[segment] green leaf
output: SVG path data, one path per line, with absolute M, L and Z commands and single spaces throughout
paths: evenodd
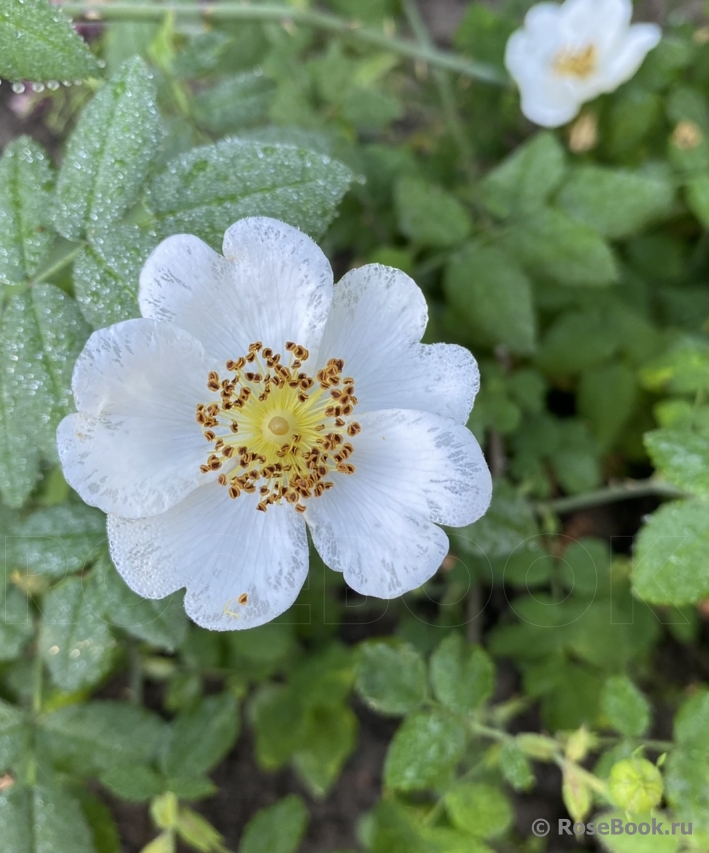
M 505 740 L 500 748 L 499 756 L 500 770 L 506 782 L 516 791 L 528 791 L 533 787 L 535 779 L 529 760 L 517 744 L 511 740 Z
M 520 268 L 499 249 L 476 242 L 471 242 L 451 258 L 446 269 L 445 288 L 449 301 L 454 309 L 460 311 L 463 319 L 482 342 L 490 345 L 505 344 L 514 352 L 527 354 L 534 350 L 536 342 L 536 322 L 530 281 Z
M 31 729 L 24 712 L 20 709 L 0 699 L 0 771 L 5 771 L 12 767 L 16 759 L 21 758 L 30 749 Z
M 6 147 L 0 160 L 0 283 L 9 284 L 27 281 L 44 258 L 54 238 L 50 230 L 51 196 L 53 180 L 53 170 L 47 154 L 35 141 L 27 137 L 20 137 Z
M 144 230 L 134 225 L 114 222 L 110 227 L 100 231 L 92 231 L 89 235 L 87 244 L 80 252 L 73 265 L 73 280 L 75 296 L 82 314 L 95 329 L 140 316 L 137 298 L 139 276 L 146 259 L 156 244 L 155 238 Z
M 666 391 L 677 394 L 703 394 L 709 391 L 709 345 L 704 339 L 687 337 L 681 340 L 671 349 L 651 362 L 641 373 L 641 379 L 645 387 L 653 391 Z
M 503 248 L 517 256 L 530 273 L 538 278 L 569 286 L 604 286 L 615 282 L 619 276 L 615 258 L 609 246 L 598 233 L 584 224 L 551 207 L 544 207 L 537 210 L 531 215 L 513 226 L 502 242 Z
M 55 578 L 60 578 L 84 568 L 99 555 L 98 547 L 106 541 L 105 516 L 97 510 L 82 504 L 66 504 L 37 510 L 12 529 L 12 535 L 6 538 L 6 557 L 8 565 L 20 571 Z
M 431 657 L 430 666 L 430 674 L 432 686 L 437 699 L 451 710 L 466 713 L 482 705 L 490 698 L 494 685 L 494 666 L 488 655 L 482 648 L 468 645 L 460 634 L 451 633 L 440 644 Z
M 189 624 L 182 602 L 182 595 L 175 593 L 163 599 L 155 600 L 144 599 L 129 589 L 113 565 L 105 551 L 93 571 L 86 593 L 96 611 L 101 613 L 108 624 L 122 629 L 141 640 L 173 650 L 181 646 L 187 636 Z
M 5 849 L 14 853 L 53 853 L 63 851 L 74 853 L 95 853 L 92 842 L 92 834 L 79 804 L 66 790 L 56 785 L 40 785 L 29 788 L 16 783 L 5 792 L 0 793 L 0 835 Z
M 150 164 L 157 150 L 160 139 L 160 120 L 156 105 L 155 87 L 150 73 L 142 59 L 135 57 L 123 65 L 118 74 L 105 84 L 82 113 L 76 128 L 69 139 L 65 157 L 58 176 L 56 192 L 55 228 L 68 239 L 78 240 L 97 226 L 105 226 L 121 218 L 128 209 L 138 201 Z
M 695 431 L 688 427 L 664 428 L 645 434 L 644 441 L 653 463 L 669 480 L 680 488 L 704 496 L 709 496 L 709 424 L 697 424 Z
M 709 175 L 705 174 L 699 174 L 688 179 L 685 184 L 687 204 L 694 213 L 705 228 L 709 227 Z
M 408 644 L 395 641 L 381 640 L 373 640 L 359 644 L 355 665 L 356 689 L 368 705 L 379 713 L 391 715 L 401 715 L 413 710 L 419 706 L 426 696 L 426 669 L 423 659 L 416 650 Z
M 577 403 L 579 412 L 590 424 L 594 435 L 600 447 L 607 451 L 622 434 L 623 429 L 634 411 L 637 395 L 637 384 L 634 371 L 622 362 L 615 362 L 589 369 L 582 374 L 579 386 Z
M 69 21 L 57 7 L 44 0 L 4 0 L 3 8 L 0 12 L 0 77 L 17 81 L 25 80 L 50 82 L 59 80 L 83 78 L 98 75 L 98 66 L 95 58 L 84 41 L 75 33 Z
M 275 86 L 272 80 L 257 71 L 251 71 L 223 79 L 215 86 L 198 94 L 194 99 L 193 112 L 195 121 L 213 134 L 220 135 L 254 125 L 266 117 L 275 91 Z
M 677 747 L 670 753 L 665 770 L 665 788 L 667 801 L 676 813 L 676 819 L 683 821 L 692 821 L 695 828 L 704 832 L 709 832 L 709 788 L 706 783 L 709 772 L 709 747 L 706 736 L 709 725 L 709 692 L 703 687 L 686 701 L 676 715 L 674 726 L 674 737 Z
M 667 216 L 671 211 L 674 200 L 674 182 L 668 168 L 660 166 L 634 171 L 590 165 L 584 165 L 574 169 L 556 199 L 558 206 L 572 217 L 584 223 L 603 236 L 614 239 L 626 237 L 639 231 L 649 223 Z
M 247 823 L 238 849 L 239 853 L 296 853 L 304 837 L 308 822 L 308 811 L 302 799 L 296 795 L 291 794 L 269 807 L 261 810 Z
M 96 683 L 110 670 L 115 642 L 105 620 L 91 608 L 84 595 L 83 582 L 80 577 L 67 579 L 53 589 L 42 603 L 43 617 L 39 640 L 39 652 L 43 658 L 56 685 L 66 692 L 71 692 Z
M 701 500 L 685 500 L 667 503 L 651 515 L 636 539 L 632 579 L 635 592 L 645 603 L 682 605 L 697 602 L 709 596 L 709 570 L 706 563 L 706 555 L 709 550 L 709 528 L 707 524 L 709 505 Z
M 630 737 L 641 737 L 646 734 L 650 724 L 650 707 L 648 701 L 628 677 L 624 675 L 611 677 L 605 682 L 601 696 L 601 709 L 612 728 L 621 734 Z
M 560 316 L 548 329 L 536 357 L 537 364 L 548 374 L 560 376 L 568 375 L 595 367 L 608 359 L 619 348 L 617 337 L 604 314 L 599 311 L 568 311 Z
M 306 730 L 308 722 L 302 704 L 290 689 L 282 685 L 267 684 L 256 694 L 250 706 L 250 715 L 255 729 L 256 741 L 256 754 L 259 764 L 267 770 L 273 770 L 282 766 L 297 749 Z
M 9 661 L 17 658 L 34 633 L 34 628 L 26 595 L 17 588 L 7 585 L 5 595 L 0 597 L 0 661 Z
M 200 774 L 212 768 L 229 752 L 238 734 L 240 721 L 238 700 L 233 692 L 227 690 L 223 693 L 205 698 L 194 708 L 181 713 L 170 726 L 170 737 L 166 741 L 160 757 L 162 770 L 169 777 L 176 777 Z
M 485 556 L 489 558 L 506 557 L 511 554 L 528 540 L 538 536 L 538 526 L 531 503 L 510 483 L 502 478 L 494 481 L 492 503 L 486 514 L 478 521 L 461 530 L 452 532 L 452 541 L 457 548 L 474 556 Z
M 324 155 L 287 145 L 267 145 L 235 139 L 227 139 L 212 145 L 197 148 L 172 160 L 164 171 L 155 178 L 149 192 L 149 202 L 157 218 L 160 232 L 164 236 L 182 232 L 195 234 L 215 245 L 221 245 L 225 230 L 238 219 L 248 216 L 269 216 L 289 223 L 314 236 L 322 235 L 334 216 L 337 206 L 352 180 L 352 174 L 348 168 Z
M 411 177 L 402 177 L 397 182 L 394 189 L 394 199 L 400 231 L 415 243 L 425 247 L 445 248 L 461 243 L 468 235 L 472 226 L 466 209 L 452 195 L 422 179 Z
M 528 213 L 542 207 L 564 178 L 566 168 L 564 152 L 555 135 L 543 130 L 518 149 L 485 177 L 480 188 L 483 202 L 494 215 L 504 218 L 520 213 Z
M 345 705 L 330 707 L 321 707 L 313 709 L 308 714 L 307 723 L 299 742 L 297 751 L 293 754 L 292 763 L 314 796 L 321 797 L 327 793 L 339 776 L 345 762 L 354 751 L 357 741 L 358 721 L 353 711 Z
M 20 507 L 36 483 L 40 450 L 52 461 L 57 460 L 56 441 L 56 428 L 59 422 L 72 408 L 71 375 L 76 360 L 90 331 L 82 318 L 74 301 L 53 285 L 40 284 L 11 297 L 5 309 L 0 330 L 0 490 L 7 505 Z M 27 441 L 29 424 L 34 440 Z
M 604 848 L 612 853 L 675 853 L 681 844 L 681 834 L 671 834 L 671 826 L 676 817 L 653 810 L 652 814 L 628 816 L 626 812 L 619 811 L 601 814 L 596 817 L 594 821 L 597 828 L 601 824 L 605 824 L 605 831 L 602 835 L 597 831 L 598 837 Z M 662 828 L 658 832 L 646 835 L 622 833 L 612 834 L 612 820 L 620 820 L 624 827 L 629 821 L 638 826 L 642 823 L 646 823 L 653 827 L 653 817 L 657 825 L 662 824 Z
M 157 772 L 144 764 L 123 764 L 110 768 L 101 774 L 100 782 L 114 794 L 126 800 L 134 802 L 145 802 L 164 792 L 166 786 L 165 781 Z
M 415 713 L 407 718 L 396 732 L 388 750 L 384 767 L 384 781 L 386 786 L 403 791 L 423 790 L 439 782 L 462 759 L 466 744 L 466 733 L 463 724 L 453 715 L 442 710 Z
M 109 809 L 99 798 L 82 786 L 77 785 L 72 788 L 72 792 L 79 802 L 92 834 L 95 853 L 121 853 L 121 844 L 116 825 Z
M 487 784 L 471 783 L 463 783 L 450 790 L 444 797 L 445 807 L 451 821 L 456 827 L 478 837 L 487 838 L 498 836 L 504 833 L 512 822 L 513 814 L 509 801 L 499 789 Z
M 59 767 L 80 776 L 96 775 L 124 765 L 146 764 L 153 758 L 164 735 L 165 724 L 157 715 L 142 708 L 115 701 L 92 701 L 86 704 L 65 706 L 43 718 L 41 722 L 40 734 L 42 746 L 55 764 Z

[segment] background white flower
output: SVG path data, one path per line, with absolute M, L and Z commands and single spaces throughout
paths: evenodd
M 490 501 L 492 481 L 479 445 L 465 426 L 479 383 L 477 365 L 468 351 L 452 344 L 421 345 L 428 310 L 421 289 L 403 272 L 374 264 L 351 271 L 334 289 L 330 264 L 315 243 L 295 228 L 264 217 L 239 220 L 225 234 L 222 257 L 196 237 L 181 234 L 163 241 L 149 258 L 141 274 L 139 302 L 143 316 L 93 333 L 75 367 L 72 386 L 78 413 L 66 417 L 58 429 L 58 446 L 66 478 L 85 501 L 107 512 L 111 553 L 118 570 L 132 589 L 147 598 L 159 598 L 186 586 L 185 609 L 198 624 L 217 630 L 254 627 L 275 617 L 293 603 L 309 570 L 306 522 L 322 559 L 361 594 L 390 598 L 417 587 L 434 574 L 448 550 L 447 535 L 436 525 L 464 526 L 482 516 Z
M 507 44 L 505 58 L 506 67 L 520 88 L 522 113 L 541 126 L 555 127 L 570 121 L 578 112 L 581 105 L 603 93 L 611 92 L 635 74 L 649 51 L 659 43 L 662 31 L 656 24 L 630 24 L 633 4 L 628 0 L 567 0 L 563 4 L 541 3 L 532 7 L 526 15 L 524 28 L 513 33 Z

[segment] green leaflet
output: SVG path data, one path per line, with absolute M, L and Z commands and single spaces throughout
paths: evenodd
M 43 602 L 43 616 L 39 641 L 39 651 L 46 663 L 54 683 L 65 691 L 70 692 L 97 683 L 110 669 L 115 643 L 108 625 L 101 615 L 92 609 L 84 594 L 82 577 L 68 579 L 52 589 Z
M 135 57 L 123 65 L 117 74 L 96 95 L 82 113 L 76 128 L 69 139 L 65 156 L 57 180 L 54 221 L 56 229 L 68 239 L 79 240 L 90 230 L 117 221 L 138 200 L 150 165 L 160 141 L 161 127 L 155 100 L 155 89 L 150 71 L 141 58 Z
M 16 783 L 8 790 L 0 794 L 0 832 L 5 848 L 13 853 L 53 853 L 57 851 L 70 851 L 74 853 L 94 853 L 91 834 L 86 820 L 79 804 L 67 790 L 56 785 L 38 785 L 30 788 Z
M 296 853 L 305 834 L 308 821 L 308 812 L 302 799 L 295 795 L 289 795 L 272 806 L 261 810 L 250 820 L 245 829 L 238 849 L 240 853 Z
M 197 148 L 172 160 L 163 172 L 156 177 L 149 190 L 148 201 L 157 219 L 160 233 L 164 236 L 180 232 L 195 234 L 216 246 L 220 245 L 226 229 L 238 219 L 248 216 L 269 216 L 285 221 L 316 237 L 322 234 L 334 216 L 336 208 L 353 178 L 348 168 L 324 155 L 286 145 L 269 145 L 235 139 L 226 139 L 214 145 Z
M 37 479 L 40 453 L 53 461 L 57 458 L 55 433 L 59 421 L 72 409 L 71 375 L 75 361 L 89 333 L 89 328 L 79 313 L 76 303 L 61 290 L 51 284 L 40 284 L 11 296 L 4 313 L 0 330 L 0 487 L 4 500 L 11 506 L 21 506 Z
M 5 148 L 0 163 L 0 283 L 7 284 L 26 282 L 37 269 L 47 252 L 54 238 L 49 230 L 53 179 L 53 170 L 47 154 L 35 141 L 27 137 L 20 137 Z
M 81 78 L 98 75 L 98 64 L 85 42 L 74 31 L 69 21 L 57 8 L 46 0 L 4 0 L 0 16 L 0 76 L 12 80 L 48 81 Z

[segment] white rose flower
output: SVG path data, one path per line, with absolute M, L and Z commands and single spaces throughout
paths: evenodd
M 563 4 L 541 3 L 532 7 L 526 15 L 524 28 L 513 33 L 506 46 L 505 65 L 520 88 L 522 113 L 534 123 L 548 127 L 556 127 L 570 121 L 578 112 L 582 104 L 602 94 L 613 91 L 635 74 L 649 51 L 659 43 L 662 30 L 655 24 L 631 24 L 632 0 L 567 0 Z
M 247 218 L 227 229 L 221 256 L 195 236 L 177 235 L 162 242 L 148 259 L 140 277 L 140 317 L 94 332 L 77 362 L 72 379 L 77 413 L 66 417 L 58 428 L 58 447 L 66 479 L 84 500 L 107 513 L 110 550 L 116 567 L 132 590 L 147 598 L 160 598 L 186 586 L 185 609 L 196 623 L 213 630 L 250 628 L 270 621 L 293 603 L 309 571 L 306 525 L 323 560 L 361 594 L 391 599 L 419 586 L 436 572 L 448 550 L 448 538 L 438 525 L 464 526 L 484 514 L 491 498 L 491 478 L 480 447 L 465 425 L 479 384 L 477 365 L 468 351 L 456 345 L 419 343 L 427 322 L 427 305 L 420 288 L 402 271 L 374 264 L 353 270 L 334 288 L 331 266 L 318 246 L 299 230 L 270 218 Z

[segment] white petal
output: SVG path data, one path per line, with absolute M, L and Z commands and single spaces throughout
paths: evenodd
M 397 407 L 429 411 L 464 422 L 467 418 L 479 386 L 478 366 L 471 354 L 461 347 L 446 344 L 422 345 L 419 341 L 425 329 L 428 313 L 424 296 L 413 280 L 400 270 L 374 264 L 351 271 L 335 286 L 333 303 L 317 359 L 322 366 L 330 358 L 342 358 L 345 363 L 344 374 L 355 378 L 355 393 L 358 400 L 356 414 Z
M 615 52 L 627 34 L 632 14 L 632 3 L 628 0 L 596 0 L 595 11 L 588 35 L 588 40 L 593 43 L 599 52 L 599 59 L 603 62 Z
M 579 110 L 582 100 L 567 80 L 559 78 L 552 73 L 551 58 L 553 51 L 541 50 L 538 43 L 525 31 L 516 31 L 507 42 L 505 57 L 505 65 L 520 89 L 522 112 L 528 119 L 541 126 L 548 127 L 558 127 L 573 119 Z
M 555 3 L 544 2 L 532 6 L 527 13 L 524 20 L 524 28 L 537 44 L 547 41 L 556 41 L 560 32 L 562 17 L 562 6 Z
M 333 474 L 334 488 L 308 503 L 305 516 L 311 528 L 315 544 L 324 561 L 333 568 L 345 572 L 346 581 L 358 591 L 382 597 L 392 597 L 420 585 L 436 571 L 447 550 L 447 541 L 434 523 L 462 526 L 473 522 L 487 510 L 491 495 L 491 477 L 478 443 L 466 427 L 428 413 L 396 410 L 368 414 L 361 418 L 362 432 L 351 441 L 355 449 L 350 461 L 355 465 L 355 474 Z
M 179 235 L 167 239 L 156 248 L 141 273 L 139 301 L 143 315 L 171 321 L 186 329 L 203 342 L 207 350 L 222 362 L 243 355 L 251 342 L 259 341 L 281 353 L 286 340 L 292 340 L 310 349 L 317 349 L 332 298 L 332 271 L 326 257 L 311 239 L 297 229 L 273 219 L 254 217 L 241 220 L 230 227 L 224 236 L 224 259 L 196 237 Z
M 66 479 L 87 503 L 108 512 L 134 517 L 159 513 L 181 500 L 193 489 L 214 476 L 201 474 L 198 467 L 206 461 L 208 446 L 195 419 L 195 406 L 211 397 L 206 387 L 208 373 L 215 368 L 215 363 L 207 357 L 201 344 L 180 328 L 137 318 L 92 333 L 76 364 L 72 382 L 75 400 L 79 413 L 65 418 L 59 426 L 57 436 L 59 453 Z
M 648 52 L 658 45 L 661 39 L 662 33 L 660 27 L 654 24 L 639 24 L 631 26 L 627 35 L 614 56 L 608 57 L 602 71 L 604 81 L 600 91 L 610 92 L 634 76 L 640 67 Z
M 226 488 L 213 483 L 192 492 L 186 500 L 161 515 L 133 520 L 109 516 L 107 525 L 111 554 L 118 571 L 133 590 L 146 598 L 161 598 L 186 585 L 185 609 L 196 623 L 211 630 L 234 630 L 255 627 L 273 619 L 291 606 L 303 585 L 308 572 L 308 548 L 304 521 L 289 505 L 271 506 L 265 514 L 256 510 L 258 496 L 242 494 L 235 500 L 229 499 Z M 245 593 L 248 602 L 240 605 L 238 600 Z

